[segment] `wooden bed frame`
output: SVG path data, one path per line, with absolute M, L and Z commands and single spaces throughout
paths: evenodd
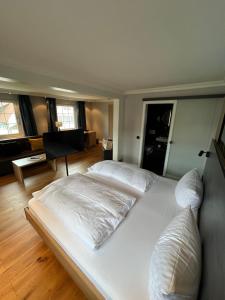
M 62 265 L 70 275 L 74 281 L 80 288 L 88 299 L 95 300 L 100 300 L 105 299 L 93 284 L 87 277 L 74 262 L 67 254 L 61 246 L 57 242 L 48 232 L 45 228 L 35 216 L 27 206 L 24 210 L 25 210 L 25 214 L 27 219 L 33 227 L 42 238 L 49 248 L 50 248 Z
M 225 299 L 225 213 L 225 179 L 222 166 L 220 156 L 217 152 L 216 147 L 216 143 L 212 142 L 210 152 L 210 156 L 207 161 L 203 176 L 205 184 L 205 192 L 204 199 L 199 216 L 199 228 L 202 241 L 202 250 L 203 254 L 202 259 L 202 275 L 198 300 L 220 300 Z M 67 254 L 57 242 L 48 232 L 45 228 L 28 208 L 25 208 L 25 213 L 27 219 L 42 238 L 71 276 L 75 282 L 89 299 L 97 300 L 104 299 L 103 295 L 100 292 Z

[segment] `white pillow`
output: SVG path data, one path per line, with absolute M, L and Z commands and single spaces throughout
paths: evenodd
M 178 204 L 182 207 L 186 207 L 191 206 L 192 209 L 197 208 L 201 205 L 203 190 L 203 186 L 202 181 L 198 172 L 197 169 L 193 169 L 184 175 L 178 182 L 176 186 L 175 193 L 176 200 Z
M 201 271 L 201 247 L 200 238 L 196 222 L 193 216 L 190 208 L 185 208 L 179 215 L 175 217 L 160 237 L 153 251 L 150 267 L 149 295 L 151 300 L 176 300 L 193 300 L 197 298 L 199 284 Z
M 127 163 L 110 160 L 107 160 L 96 163 L 87 170 L 92 173 L 96 173 L 101 175 L 110 177 L 130 186 L 142 192 L 146 192 L 156 180 L 158 177 L 157 175 L 149 171 L 148 171 Z

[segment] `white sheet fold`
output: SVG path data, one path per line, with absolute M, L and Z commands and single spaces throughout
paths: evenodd
M 50 184 L 40 191 L 33 193 L 33 197 L 40 201 L 59 217 L 59 218 L 69 229 L 75 233 L 91 247 L 96 248 L 100 247 L 106 240 L 112 234 L 134 204 L 136 200 L 135 197 L 108 187 L 108 186 L 92 178 L 77 173 L 68 177 L 62 178 Z

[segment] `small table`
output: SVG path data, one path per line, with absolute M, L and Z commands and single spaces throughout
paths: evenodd
M 47 161 L 53 170 L 56 171 L 57 169 L 56 164 L 56 160 L 47 160 L 46 155 L 44 152 L 43 154 L 32 156 L 16 160 L 12 161 L 15 177 L 16 177 L 18 181 L 24 185 L 24 179 L 22 169 L 25 167 L 41 163 Z

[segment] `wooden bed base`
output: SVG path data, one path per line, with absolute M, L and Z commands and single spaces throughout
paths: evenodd
M 218 151 L 213 142 L 210 149 L 210 157 L 208 157 L 204 172 L 205 191 L 204 200 L 201 207 L 199 219 L 200 221 L 200 226 L 199 226 L 203 249 L 202 264 L 202 274 L 198 300 L 225 299 L 225 290 L 224 286 L 225 270 L 225 256 L 224 252 L 225 246 L 225 176 L 225 161 L 220 159 L 220 155 L 216 152 Z M 65 252 L 62 248 L 47 231 L 44 227 L 32 213 L 29 208 L 25 208 L 25 213 L 28 220 L 36 230 L 56 256 L 64 267 L 68 272 L 84 293 L 88 299 L 105 299 L 102 295 L 79 268 Z
M 57 242 L 48 232 L 45 228 L 35 216 L 27 206 L 24 210 L 25 210 L 25 214 L 27 219 L 33 227 L 42 238 L 47 245 L 52 251 L 62 265 L 70 275 L 74 281 L 80 288 L 88 299 L 95 300 L 99 300 L 106 299 L 102 295 L 94 285 L 80 269 Z

